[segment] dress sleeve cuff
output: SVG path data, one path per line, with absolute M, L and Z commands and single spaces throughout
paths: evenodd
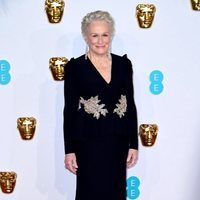
M 70 140 L 68 140 L 68 141 L 65 145 L 65 154 L 71 153 L 75 153 L 76 151 L 76 146 L 74 141 Z
M 129 148 L 138 150 L 138 137 L 134 137 L 136 138 L 132 137 L 130 140 L 129 144 Z

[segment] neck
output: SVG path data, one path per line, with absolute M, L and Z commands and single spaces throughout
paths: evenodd
M 103 55 L 96 54 L 90 51 L 89 50 L 87 54 L 90 59 L 94 59 L 94 60 L 98 59 L 102 60 L 106 59 L 110 59 L 110 54 L 106 53 L 107 54 L 101 54 Z

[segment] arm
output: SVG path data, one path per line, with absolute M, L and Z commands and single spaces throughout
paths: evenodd
M 75 69 L 75 66 L 73 65 L 74 59 L 71 59 L 67 64 L 65 67 L 65 71 L 64 92 L 64 134 L 65 154 L 65 161 L 64 159 L 65 166 L 68 170 L 75 174 L 76 174 L 78 166 L 76 161 L 75 148 L 75 144 L 72 138 L 74 133 L 73 134 L 73 129 L 77 111 L 79 98 L 78 93 L 78 80 Z
M 133 149 L 138 150 L 138 124 L 137 115 L 137 111 L 134 100 L 134 96 L 133 79 L 133 75 L 132 64 L 130 60 L 126 57 L 125 57 L 127 65 L 127 95 L 128 113 L 128 131 L 130 131 L 129 135 L 130 137 L 129 142 L 129 148 Z
M 78 95 L 78 81 L 76 67 L 74 64 L 74 59 L 72 58 L 67 64 L 65 67 L 65 72 L 64 91 L 64 138 L 65 150 L 65 154 L 72 153 L 76 152 L 75 151 L 75 145 L 73 139 L 73 129 L 75 121 L 77 111 L 78 107 L 79 96 Z
M 127 63 L 127 93 L 128 111 L 128 131 L 130 131 L 129 134 L 129 149 L 127 159 L 127 168 L 129 168 L 133 167 L 136 163 L 138 159 L 138 127 L 137 112 L 134 100 L 133 78 L 133 74 L 132 65 L 131 61 L 126 57 L 125 56 Z
M 127 74 L 128 84 L 128 95 L 127 99 L 128 105 L 128 131 L 130 131 L 129 136 L 129 149 L 127 159 L 127 168 L 131 168 L 132 167 L 137 163 L 138 157 L 138 127 L 137 112 L 134 100 L 134 96 L 133 81 L 133 74 L 132 65 L 131 61 L 127 58 L 128 76 Z

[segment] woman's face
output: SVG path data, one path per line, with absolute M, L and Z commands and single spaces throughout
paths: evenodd
M 89 47 L 90 52 L 97 55 L 105 55 L 108 53 L 111 40 L 110 28 L 109 27 L 108 23 L 105 21 L 94 21 L 88 26 L 86 36 L 86 41 Z

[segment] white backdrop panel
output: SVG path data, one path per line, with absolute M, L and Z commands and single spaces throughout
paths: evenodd
M 0 139 L 0 171 L 15 171 L 18 175 L 15 191 L 10 196 L 0 192 L 0 200 L 24 200 L 29 199 L 56 200 L 73 200 L 75 192 L 75 176 L 66 171 L 63 162 L 64 158 L 63 137 L 62 125 L 63 121 L 63 82 L 54 82 L 48 67 L 48 59 L 55 56 L 76 57 L 84 53 L 85 49 L 85 44 L 80 33 L 80 25 L 82 17 L 88 12 L 100 9 L 109 11 L 113 16 L 116 22 L 116 35 L 113 41 L 112 49 L 113 53 L 122 55 L 126 53 L 133 63 L 134 72 L 135 97 L 138 110 L 139 124 L 146 123 L 156 123 L 159 127 L 158 137 L 155 145 L 150 148 L 145 148 L 140 143 L 140 154 L 137 166 L 128 171 L 128 177 L 136 176 L 141 180 L 139 200 L 181 200 L 185 199 L 196 200 L 200 199 L 198 188 L 200 162 L 199 145 L 200 138 L 199 131 L 200 96 L 198 87 L 200 83 L 199 74 L 200 30 L 199 26 L 200 18 L 200 13 L 192 10 L 189 0 L 165 1 L 152 0 L 147 2 L 154 4 L 157 9 L 154 22 L 151 29 L 139 29 L 135 15 L 135 6 L 140 3 L 147 3 L 140 0 L 135 1 L 98 0 L 94 1 L 88 0 L 83 1 L 79 0 L 66 1 L 65 11 L 62 22 L 58 24 L 49 24 L 44 9 L 44 1 L 28 0 L 0 0 L 0 60 L 7 60 L 11 66 L 11 80 L 9 84 L 0 86 L 0 120 L 1 124 Z M 22 116 L 33 116 L 38 120 L 35 137 L 32 141 L 22 141 L 16 127 L 16 119 Z M 164 76 L 164 91 L 159 95 L 153 95 L 149 90 L 149 75 L 155 69 L 160 70 Z

